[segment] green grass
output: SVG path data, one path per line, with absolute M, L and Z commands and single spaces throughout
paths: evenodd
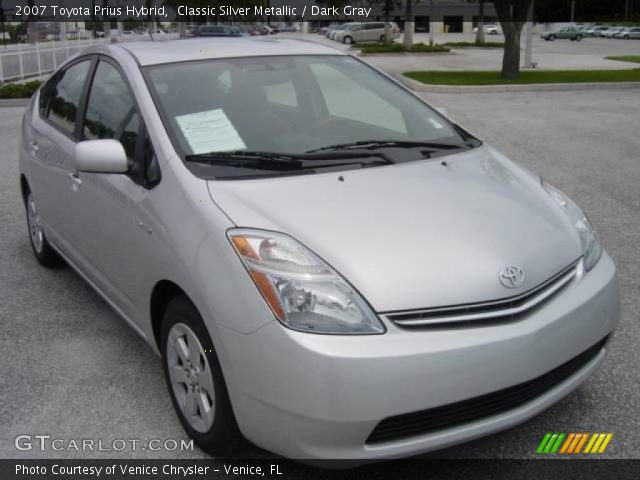
M 372 53 L 445 53 L 450 51 L 448 48 L 438 45 L 431 46 L 423 43 L 414 44 L 411 49 L 406 49 L 402 43 L 395 43 L 383 44 L 379 43 L 377 44 L 356 44 L 354 48 L 360 48 L 362 53 L 368 54 Z
M 42 82 L 37 80 L 21 83 L 12 83 L 0 86 L 0 98 L 8 99 L 15 98 L 30 98 L 40 85 Z
M 604 58 L 606 59 L 620 61 L 630 62 L 635 63 L 640 63 L 640 55 L 627 55 L 625 56 L 609 56 Z
M 359 42 L 357 43 L 352 43 L 350 46 L 351 49 L 361 49 L 367 47 L 379 46 L 383 45 L 379 42 Z
M 574 71 L 570 70 L 556 71 L 524 71 L 520 73 L 520 78 L 516 80 L 506 80 L 501 77 L 500 72 L 494 71 L 417 71 L 404 73 L 405 76 L 422 83 L 434 85 L 457 85 L 461 86 L 482 85 L 525 84 L 560 83 L 620 82 L 640 81 L 640 69 L 633 69 L 629 70 L 596 70 Z
M 456 48 L 465 48 L 469 47 L 484 48 L 504 48 L 504 42 L 485 42 L 481 44 L 478 44 L 474 42 L 448 42 L 441 45 L 445 47 Z

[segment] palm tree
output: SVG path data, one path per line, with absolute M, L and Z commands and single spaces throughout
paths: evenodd
M 412 4 L 414 0 L 406 0 L 405 11 L 405 16 L 404 33 L 403 42 L 405 49 L 410 49 L 413 45 L 413 36 L 415 27 L 414 16 L 412 9 Z
M 28 42 L 31 44 L 35 44 L 38 40 L 38 33 L 36 19 L 35 15 L 32 13 L 30 13 L 28 19 L 27 32 Z M 30 11 L 33 12 L 34 10 L 34 0 L 27 0 L 27 3 L 30 8 Z
M 476 44 L 481 45 L 485 43 L 484 20 L 484 6 L 485 0 L 479 0 L 479 13 L 477 29 L 476 40 Z
M 378 3 L 383 3 L 384 20 L 385 24 L 384 35 L 384 43 L 391 43 L 391 28 L 390 30 L 391 12 L 393 11 L 395 4 L 397 0 L 368 0 L 369 4 Z

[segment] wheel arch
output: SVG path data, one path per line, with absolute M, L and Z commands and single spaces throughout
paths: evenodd
M 186 296 L 193 304 L 193 301 L 185 291 L 177 284 L 169 280 L 164 279 L 156 283 L 151 293 L 149 306 L 150 310 L 150 317 L 152 330 L 156 346 L 161 353 L 161 341 L 162 321 L 167 307 L 172 300 L 181 295 Z
M 30 187 L 25 175 L 21 173 L 20 178 L 20 182 L 19 180 L 20 186 L 21 198 L 23 199 L 23 203 L 25 203 L 26 205 L 26 200 L 28 192 L 30 192 Z

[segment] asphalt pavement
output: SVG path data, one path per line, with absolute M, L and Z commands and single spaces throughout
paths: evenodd
M 535 34 L 532 40 L 532 61 L 536 63 L 538 69 L 558 70 L 621 69 L 629 69 L 638 68 L 637 64 L 605 59 L 609 56 L 638 55 L 640 51 L 640 40 L 632 40 L 593 38 L 585 38 L 580 43 L 567 40 L 545 41 Z M 503 49 L 499 48 L 452 48 L 450 53 L 442 54 L 367 54 L 364 59 L 392 75 L 397 75 L 403 72 L 425 70 L 453 71 L 470 70 L 477 71 L 500 70 L 502 65 Z M 305 35 L 297 33 L 279 35 L 326 44 L 338 49 L 352 48 L 317 34 Z M 449 42 L 475 42 L 475 34 L 435 34 L 435 43 L 442 44 Z M 418 33 L 414 35 L 414 42 L 430 43 L 428 34 Z M 487 42 L 505 42 L 502 35 L 486 36 Z M 525 41 L 523 36 L 521 42 L 523 58 Z M 402 37 L 395 41 L 401 43 Z
M 20 434 L 48 434 L 60 438 L 101 439 L 108 443 L 118 438 L 187 440 L 174 413 L 164 383 L 160 361 L 143 342 L 72 269 L 46 270 L 37 265 L 30 250 L 19 191 L 17 157 L 22 108 L 0 108 L 0 319 L 3 331 L 0 337 L 0 458 L 195 458 L 207 456 L 199 450 L 181 452 L 140 450 L 95 452 L 16 450 L 13 439 Z M 640 458 L 640 323 L 640 135 L 640 89 L 543 93 L 491 94 L 425 94 L 434 105 L 447 108 L 453 118 L 513 159 L 540 174 L 575 199 L 589 214 L 604 244 L 617 263 L 621 288 L 622 318 L 609 355 L 600 369 L 584 386 L 558 404 L 523 425 L 495 435 L 429 455 L 436 458 L 534 458 L 537 445 L 546 432 L 613 432 L 614 436 L 604 456 L 608 458 Z M 249 457 L 270 457 L 267 453 L 256 449 L 247 451 Z

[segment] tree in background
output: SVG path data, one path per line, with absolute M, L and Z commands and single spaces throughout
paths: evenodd
M 391 13 L 394 9 L 398 1 L 394 0 L 368 0 L 370 5 L 373 4 L 382 4 L 383 11 L 384 15 L 385 28 L 384 33 L 384 43 L 391 43 L 392 40 L 391 35 L 390 20 L 391 22 Z
M 476 40 L 476 44 L 481 45 L 485 43 L 484 19 L 484 12 L 485 0 L 479 0 L 479 14 L 477 28 Z
M 520 71 L 520 41 L 522 29 L 524 25 L 533 0 L 492 0 L 499 20 L 501 24 L 505 40 L 502 70 L 502 78 L 512 80 L 518 79 Z
M 404 31 L 403 44 L 406 49 L 410 49 L 413 45 L 413 36 L 415 29 L 415 21 L 413 12 L 412 5 L 415 0 L 405 0 L 405 16 Z
M 103 31 L 104 37 L 108 39 L 109 38 L 111 37 L 111 19 L 107 16 L 103 16 Z M 107 9 L 108 9 L 109 5 L 108 4 L 108 0 L 103 0 L 103 7 Z
M 2 35 L 2 37 L 3 45 L 6 46 L 5 27 L 5 23 L 6 17 L 4 11 L 4 9 L 2 5 L 0 5 L 0 35 Z
M 27 33 L 28 39 L 29 44 L 35 44 L 38 40 L 38 32 L 37 27 L 36 18 L 34 14 L 30 13 L 28 17 Z M 35 9 L 33 9 L 35 3 L 34 0 L 27 0 L 27 5 L 31 8 L 31 13 Z
M 146 28 L 151 39 L 153 39 L 153 34 L 155 33 L 156 29 L 156 24 L 152 19 L 151 14 L 147 14 L 146 24 Z M 145 5 L 149 10 L 153 5 L 153 0 L 145 0 Z

